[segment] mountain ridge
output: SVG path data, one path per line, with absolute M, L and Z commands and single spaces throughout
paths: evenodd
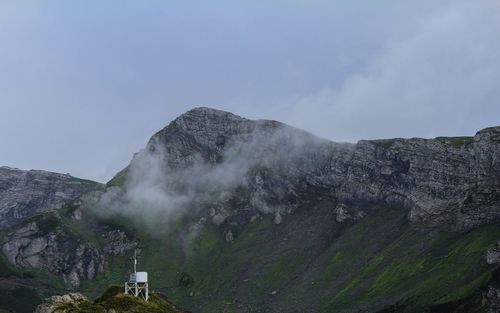
M 153 153 L 158 142 L 164 144 L 167 150 L 165 153 L 168 165 L 175 167 L 185 167 L 200 161 L 194 158 L 201 156 L 204 162 L 216 163 L 222 159 L 226 142 L 232 140 L 247 142 L 254 136 L 263 141 L 260 137 L 273 136 L 277 129 L 284 129 L 285 132 L 296 132 L 305 137 L 312 136 L 305 140 L 314 139 L 324 145 L 330 145 L 326 154 L 322 152 L 317 155 L 324 167 L 335 167 L 336 164 L 328 164 L 325 159 L 336 158 L 329 162 L 339 162 L 338 167 L 350 167 L 356 172 L 352 180 L 363 181 L 365 176 L 376 175 L 377 184 L 393 184 L 400 180 L 401 184 L 413 184 L 410 194 L 397 186 L 385 190 L 374 184 L 368 183 L 368 186 L 353 182 L 356 186 L 353 188 L 344 183 L 344 187 L 338 188 L 343 180 L 349 180 L 348 173 L 336 176 L 328 171 L 320 175 L 331 175 L 330 181 L 325 178 L 322 183 L 328 185 L 328 187 L 337 186 L 337 189 L 348 189 L 343 195 L 337 195 L 348 200 L 351 195 L 365 190 L 364 198 L 369 201 L 378 197 L 393 197 L 396 202 L 414 202 L 411 219 L 430 219 L 425 216 L 426 212 L 434 210 L 436 205 L 448 201 L 455 191 L 446 180 L 455 180 L 460 185 L 481 184 L 482 181 L 493 180 L 500 167 L 495 153 L 498 150 L 498 141 L 496 139 L 500 133 L 500 127 L 488 128 L 478 131 L 470 140 L 460 139 L 457 146 L 457 139 L 437 136 L 438 139 L 422 139 L 423 138 L 381 140 L 360 140 L 355 144 L 335 143 L 275 121 L 258 120 L 254 121 L 242 118 L 227 112 L 202 107 L 191 110 L 177 118 L 166 127 L 152 136 L 146 147 Z M 466 215 L 459 216 L 458 212 L 444 212 L 445 208 L 439 213 L 457 215 L 457 227 L 466 229 L 478 222 Z M 413 175 L 415 178 L 420 172 L 435 176 L 438 181 L 434 182 L 420 175 L 420 182 L 412 182 L 407 176 Z M 491 215 L 490 220 L 496 220 L 499 217 L 496 212 L 485 212 Z M 425 157 L 431 155 L 444 156 L 440 159 Z M 357 169 L 349 163 L 362 163 Z M 367 165 L 371 167 L 368 169 L 358 168 Z M 493 187 L 498 190 L 498 182 Z M 456 206 L 463 206 L 463 203 L 457 203 Z M 285 140 L 289 138 L 278 138 L 278 140 Z M 276 147 L 265 147 L 276 150 Z M 426 188 L 430 190 L 416 190 Z M 441 179 L 439 176 L 447 176 Z M 449 158 L 453 158 L 454 163 Z
M 100 183 L 73 177 L 68 174 L 62 174 L 40 170 L 22 170 L 15 168 L 4 166 L 0 166 L 0 229 L 10 226 L 17 220 L 28 218 L 36 214 L 53 209 L 58 209 L 89 191 L 98 189 L 102 187 Z

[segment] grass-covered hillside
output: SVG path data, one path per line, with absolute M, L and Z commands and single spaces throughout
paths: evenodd
M 205 225 L 196 236 L 187 242 L 176 236 L 177 231 L 173 225 L 171 233 L 155 236 L 148 232 L 134 231 L 141 241 L 140 269 L 149 272 L 152 287 L 166 293 L 177 305 L 196 312 L 280 312 L 347 312 L 354 309 L 366 309 L 370 311 L 397 308 L 396 312 L 420 312 L 445 305 L 473 301 L 478 313 L 487 309 L 476 299 L 487 286 L 498 266 L 485 263 L 486 252 L 500 237 L 500 225 L 490 225 L 462 234 L 435 229 L 421 229 L 408 225 L 405 211 L 383 206 L 377 207 L 358 223 L 335 224 L 330 202 L 324 200 L 314 207 L 323 214 L 312 215 L 306 210 L 299 210 L 277 226 L 271 218 L 263 217 L 240 229 L 231 242 L 226 241 L 221 230 L 212 225 Z M 87 292 L 104 288 L 108 284 L 122 280 L 129 273 L 130 263 L 129 256 L 114 257 L 109 264 L 109 270 L 95 280 L 85 282 L 81 289 Z
M 180 218 L 164 229 L 155 231 L 132 223 L 126 219 L 100 219 L 87 212 L 82 220 L 76 221 L 71 218 L 73 208 L 65 208 L 54 214 L 43 214 L 26 222 L 35 220 L 47 233 L 65 230 L 71 237 L 102 250 L 104 241 L 97 229 L 118 228 L 140 241 L 139 271 L 148 271 L 151 289 L 161 291 L 179 306 L 194 312 L 348 312 L 354 309 L 365 309 L 371 312 L 456 312 L 450 308 L 467 307 L 462 312 L 486 312 L 487 306 L 483 301 L 483 293 L 491 282 L 495 283 L 497 265 L 487 265 L 485 258 L 487 249 L 495 244 L 500 237 L 500 224 L 489 225 L 464 233 L 458 233 L 437 229 L 422 229 L 408 224 L 406 210 L 385 205 L 370 205 L 363 209 L 368 213 L 361 220 L 337 223 L 333 199 L 322 199 L 307 207 L 302 207 L 278 224 L 270 217 L 261 217 L 234 232 L 232 241 L 226 241 L 224 230 L 209 223 L 204 224 L 192 237 L 187 238 L 184 231 L 190 225 L 187 218 Z M 2 257 L 0 277 L 4 282 L 0 287 L 1 307 L 8 312 L 30 312 L 45 297 L 70 291 L 59 276 L 41 270 L 15 267 Z M 90 280 L 83 280 L 77 291 L 96 298 L 110 285 L 124 283 L 132 269 L 131 252 L 115 256 L 106 255 L 107 265 L 105 271 Z M 80 309 L 97 305 L 86 303 Z

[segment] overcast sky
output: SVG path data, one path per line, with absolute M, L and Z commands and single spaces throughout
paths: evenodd
M 142 148 L 153 133 L 167 125 L 172 119 L 193 107 L 208 106 L 230 111 L 246 117 L 276 119 L 336 141 L 355 141 L 365 138 L 410 137 L 433 137 L 441 135 L 472 135 L 481 128 L 500 124 L 500 0 L 426 0 L 412 1 L 392 0 L 264 1 L 114 0 L 30 1 L 0 0 L 0 164 L 25 169 L 35 168 L 61 172 L 105 182 L 128 163 L 133 153 Z

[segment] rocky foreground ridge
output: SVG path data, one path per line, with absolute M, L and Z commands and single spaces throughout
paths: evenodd
M 102 296 L 93 301 L 81 294 L 77 293 L 71 293 L 60 296 L 53 296 L 47 299 L 37 307 L 34 313 L 130 313 L 134 312 L 149 313 L 183 313 L 184 311 L 177 307 L 166 299 L 163 295 L 152 292 L 148 302 L 130 295 L 123 294 L 122 288 L 118 286 L 114 286 L 107 289 Z

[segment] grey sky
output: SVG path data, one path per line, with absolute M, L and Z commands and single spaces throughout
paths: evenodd
M 333 140 L 350 141 L 366 138 L 453 135 L 470 135 L 480 128 L 500 124 L 500 4 L 499 0 L 407 1 L 396 0 L 364 1 L 357 0 L 327 1 L 96 1 L 34 1 L 0 0 L 0 164 L 27 169 L 36 168 L 69 173 L 82 177 L 105 181 L 127 164 L 134 152 L 142 148 L 150 136 L 178 115 L 195 106 L 212 106 L 252 118 L 270 118 L 280 120 Z

